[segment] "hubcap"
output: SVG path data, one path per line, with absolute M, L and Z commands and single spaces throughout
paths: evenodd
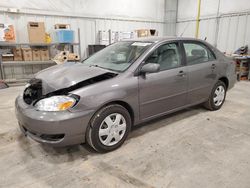
M 225 95 L 225 90 L 223 86 L 218 86 L 215 91 L 213 100 L 215 105 L 215 106 L 219 106 L 223 103 Z
M 99 129 L 99 138 L 102 144 L 103 144 L 106 146 L 112 146 L 118 143 L 123 137 L 125 133 L 126 129 L 126 121 L 122 114 L 117 113 L 113 113 L 108 116 L 103 120 Z

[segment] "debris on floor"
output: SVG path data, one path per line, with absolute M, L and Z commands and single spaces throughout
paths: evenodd
M 0 80 L 0 89 L 4 89 L 9 87 L 4 81 Z

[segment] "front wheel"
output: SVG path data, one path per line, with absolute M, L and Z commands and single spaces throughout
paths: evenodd
M 213 88 L 209 98 L 207 102 L 205 102 L 204 106 L 208 109 L 212 111 L 219 110 L 222 106 L 225 100 L 226 94 L 226 87 L 225 83 L 219 80 L 215 85 L 214 88 Z
M 89 145 L 97 151 L 100 152 L 105 152 L 112 151 L 116 149 L 121 146 L 126 139 L 131 128 L 131 119 L 130 115 L 126 109 L 123 106 L 116 104 L 112 105 L 111 105 L 104 107 L 95 114 L 91 121 L 89 126 L 88 127 L 86 133 L 86 139 Z

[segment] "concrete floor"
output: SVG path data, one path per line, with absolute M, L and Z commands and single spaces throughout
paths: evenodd
M 210 112 L 198 106 L 159 119 L 140 126 L 133 130 L 129 138 L 121 148 L 113 152 L 105 154 L 97 154 L 90 150 L 86 145 L 55 149 L 41 145 L 28 138 L 23 137 L 19 131 L 14 112 L 14 98 L 22 91 L 22 87 L 16 87 L 0 90 L 0 187 L 99 187 L 106 188 L 117 187 L 178 187 L 182 188 L 228 187 L 236 188 L 250 187 L 250 83 L 241 81 L 228 94 L 226 102 L 220 111 Z

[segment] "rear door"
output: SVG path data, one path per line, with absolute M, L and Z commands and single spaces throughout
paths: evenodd
M 167 112 L 182 106 L 186 105 L 187 101 L 187 79 L 186 68 L 183 64 L 183 56 L 180 50 L 180 46 L 178 42 L 169 43 L 163 44 L 157 48 L 154 52 L 147 57 L 144 64 L 149 63 L 156 63 L 160 64 L 160 71 L 156 73 L 149 73 L 144 76 L 142 75 L 139 76 L 139 91 L 140 111 L 140 115 L 141 119 L 147 119 Z
M 216 58 L 214 54 L 209 47 L 202 43 L 197 41 L 184 41 L 183 44 L 184 52 L 185 50 L 187 68 L 188 76 L 188 104 L 193 104 L 202 102 L 205 100 L 207 100 L 215 83 L 217 77 L 216 70 Z

